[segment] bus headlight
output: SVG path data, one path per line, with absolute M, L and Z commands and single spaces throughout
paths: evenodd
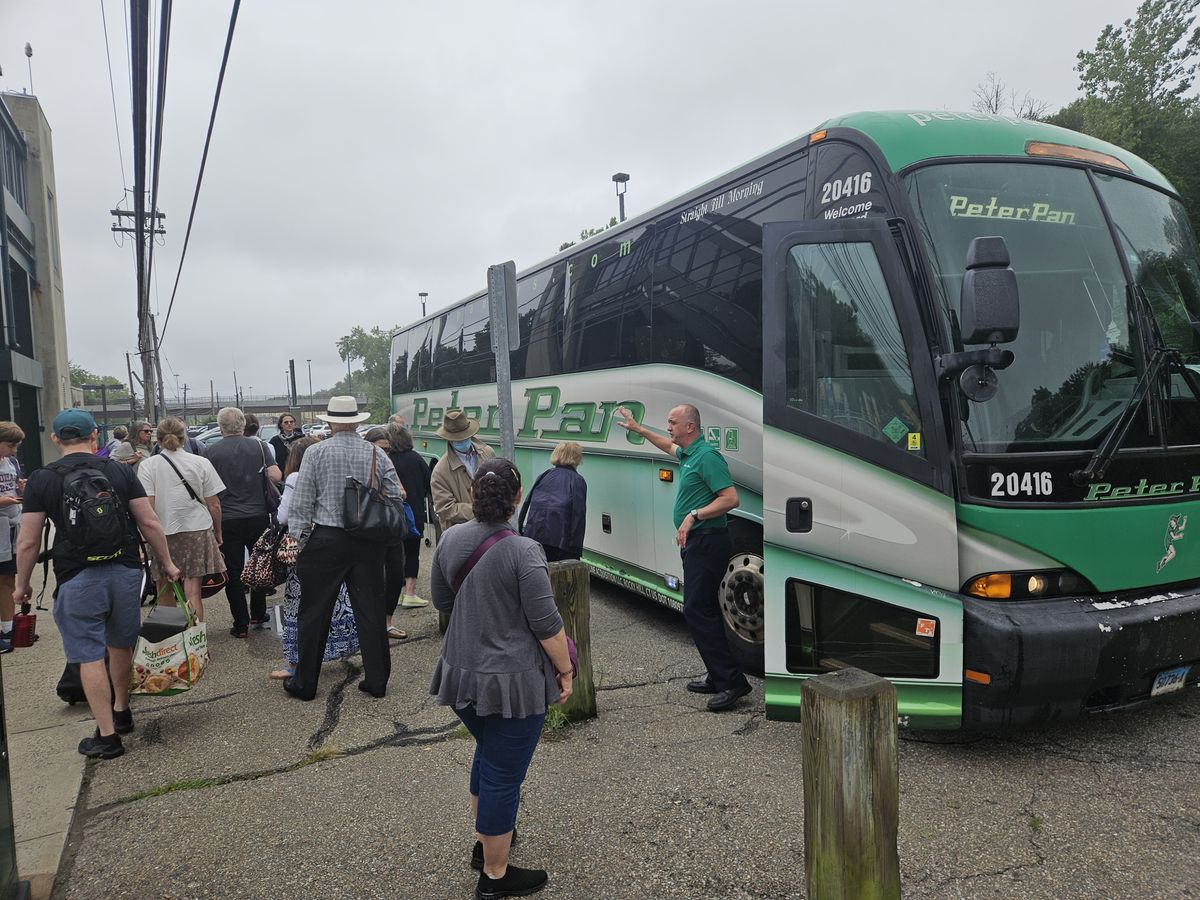
M 961 592 L 984 599 L 1013 600 L 1071 596 L 1082 594 L 1095 593 L 1094 587 L 1085 579 L 1070 570 L 1051 570 L 1045 571 L 1010 573 L 993 573 L 977 576 L 967 581 Z

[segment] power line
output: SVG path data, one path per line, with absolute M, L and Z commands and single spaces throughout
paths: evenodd
M 107 29 L 106 15 L 104 5 L 104 0 L 100 0 L 102 19 L 104 30 L 106 56 L 112 101 L 114 120 L 123 187 L 128 192 L 128 185 L 124 166 L 122 144 L 121 145 L 119 120 L 115 95 L 115 86 L 112 69 L 109 37 Z
M 160 347 L 166 332 L 176 295 L 183 266 L 190 239 L 200 191 L 204 174 L 217 112 L 241 0 L 233 0 L 230 21 L 211 112 L 201 161 L 176 276 L 167 311 L 157 345 Z
M 160 35 L 159 46 L 153 152 L 151 198 L 150 210 L 152 216 L 157 216 L 164 112 L 172 0 L 162 0 L 162 10 L 159 22 Z M 147 261 L 147 272 L 154 272 L 153 263 L 155 242 L 151 232 Z M 157 281 L 155 272 L 155 281 L 157 293 Z

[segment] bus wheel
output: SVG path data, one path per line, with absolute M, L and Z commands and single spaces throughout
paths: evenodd
M 719 588 L 718 597 L 727 641 L 738 665 L 748 674 L 762 677 L 764 669 L 764 603 L 765 587 L 761 535 L 754 526 L 734 521 L 730 529 L 735 549 Z

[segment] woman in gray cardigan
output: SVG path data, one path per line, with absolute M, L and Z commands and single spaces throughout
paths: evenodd
M 447 529 L 433 556 L 431 577 L 432 599 L 439 612 L 452 613 L 430 689 L 439 704 L 450 706 L 477 741 L 470 777 L 471 804 L 478 836 L 470 864 L 481 871 L 475 894 L 481 900 L 531 894 L 541 889 L 548 879 L 545 871 L 507 864 L 521 788 L 539 739 L 548 704 L 566 701 L 572 691 L 572 670 L 563 623 L 555 605 L 544 553 L 538 542 L 516 535 L 508 525 L 522 498 L 520 473 L 509 460 L 495 458 L 479 464 L 471 489 L 474 520 Z

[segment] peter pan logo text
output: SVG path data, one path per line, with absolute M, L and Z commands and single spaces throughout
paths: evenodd
M 539 438 L 549 440 L 572 440 L 582 442 L 606 442 L 613 430 L 618 408 L 625 407 L 636 421 L 641 423 L 645 415 L 644 403 L 634 400 L 620 400 L 593 402 L 561 402 L 561 390 L 556 387 L 537 387 L 525 389 L 525 413 L 516 436 L 520 438 Z M 440 426 L 447 409 L 459 408 L 458 391 L 453 391 L 447 406 L 431 406 L 428 396 L 415 398 L 412 427 L 416 430 L 433 430 Z M 467 416 L 479 422 L 481 435 L 500 435 L 499 407 L 493 404 L 486 407 L 466 405 L 462 408 Z M 631 445 L 645 444 L 644 437 L 615 426 Z
M 952 217 L 987 219 L 1004 219 L 1067 225 L 1075 225 L 1075 212 L 1055 209 L 1045 202 L 1037 202 L 1022 206 L 1003 203 L 994 195 L 984 202 L 960 195 L 952 195 L 949 199 L 949 212 Z

